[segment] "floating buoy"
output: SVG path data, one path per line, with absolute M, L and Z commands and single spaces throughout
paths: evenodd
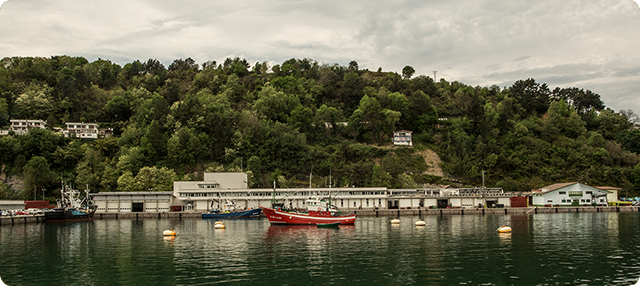
M 400 220 L 396 218 L 395 218 L 391 220 L 391 223 L 394 224 L 399 224 L 400 222 Z
M 414 223 L 416 224 L 414 225 L 419 226 L 425 226 L 426 224 L 426 222 L 421 220 L 418 221 Z
M 215 222 L 215 224 L 214 228 L 217 229 L 225 229 L 225 226 L 222 221 L 219 221 Z
M 1 279 L 0 277 L 0 286 L 7 286 Z
M 512 231 L 512 228 L 508 226 L 503 225 L 503 226 L 497 229 L 498 232 L 503 233 L 508 233 Z
M 175 236 L 177 235 L 176 231 L 172 230 L 165 230 L 164 232 L 163 230 L 163 235 L 166 236 Z

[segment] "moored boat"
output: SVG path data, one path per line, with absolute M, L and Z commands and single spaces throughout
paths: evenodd
M 93 205 L 88 198 L 89 191 L 85 189 L 86 196 L 81 200 L 79 196 L 80 192 L 67 186 L 64 186 L 61 191 L 62 198 L 58 202 L 57 208 L 44 212 L 45 221 L 69 221 L 88 220 L 92 218 L 98 206 Z
M 342 225 L 353 225 L 357 215 L 342 216 L 338 215 L 332 215 L 330 211 L 320 211 L 305 213 L 292 213 L 264 207 L 260 207 L 271 224 L 301 224 L 312 225 L 332 223 L 338 223 Z
M 261 212 L 260 208 L 253 209 L 238 211 L 226 211 L 222 212 L 218 210 L 212 210 L 207 213 L 202 213 L 202 218 L 230 218 L 228 219 L 235 218 L 258 218 Z
M 334 223 L 317 223 L 316 226 L 318 227 L 329 228 L 334 227 L 338 227 L 340 224 L 340 222 L 336 222 Z

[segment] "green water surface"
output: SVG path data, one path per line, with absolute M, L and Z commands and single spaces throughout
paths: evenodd
M 354 226 L 342 226 L 336 229 L 311 226 L 271 226 L 266 219 L 225 221 L 226 230 L 214 229 L 215 220 L 197 219 L 140 219 L 98 220 L 68 223 L 43 223 L 0 227 L 0 277 L 8 286 L 31 285 L 634 285 L 640 276 L 640 212 L 628 213 L 584 213 L 504 215 L 424 216 L 425 227 L 415 227 L 418 217 L 400 217 L 400 225 L 389 224 L 391 218 L 359 217 Z M 500 234 L 495 230 L 502 225 L 509 225 L 514 229 L 512 234 Z M 167 229 L 175 229 L 179 235 L 174 238 L 164 238 L 161 233 Z

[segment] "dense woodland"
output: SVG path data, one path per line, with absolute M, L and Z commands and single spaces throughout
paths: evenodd
M 54 56 L 50 58 L 28 57 L 3 58 L 0 62 L 0 125 L 8 129 L 9 119 L 46 119 L 49 130 L 32 130 L 28 135 L 0 137 L 1 170 L 0 199 L 31 199 L 45 191 L 47 198 L 56 198 L 63 180 L 93 191 L 169 191 L 174 180 L 199 180 L 204 171 L 246 171 L 252 188 L 289 187 L 312 185 L 317 187 L 334 186 L 385 186 L 391 188 L 409 188 L 432 184 L 458 183 L 467 186 L 481 186 L 484 170 L 486 185 L 501 187 L 508 191 L 526 191 L 552 183 L 575 181 L 591 185 L 605 185 L 623 188 L 622 195 L 637 195 L 640 191 L 640 135 L 637 116 L 631 110 L 616 112 L 605 107 L 598 94 L 578 88 L 552 88 L 533 79 L 516 80 L 510 87 L 473 87 L 459 82 L 414 75 L 414 69 L 407 65 L 401 73 L 363 70 L 354 60 L 347 66 L 321 64 L 309 59 L 291 59 L 276 65 L 258 62 L 252 65 L 242 58 L 226 59 L 222 64 L 212 61 L 198 64 L 189 58 L 176 60 L 167 67 L 157 60 L 137 61 L 122 66 L 102 59 L 91 62 L 82 57 Z M 65 138 L 50 128 L 63 126 L 64 122 L 98 122 L 102 128 L 113 128 L 115 136 L 93 141 Z M 418 152 L 429 148 L 442 158 L 443 177 L 426 174 L 428 166 Z M 414 147 L 391 148 L 393 130 L 413 130 Z

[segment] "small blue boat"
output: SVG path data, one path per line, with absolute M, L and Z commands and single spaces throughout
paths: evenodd
M 226 218 L 230 219 L 233 218 L 258 218 L 261 212 L 261 208 L 255 208 L 257 209 L 252 209 L 240 211 L 231 211 L 221 212 L 218 210 L 212 210 L 207 213 L 202 213 L 202 218 L 219 218 L 217 219 Z

